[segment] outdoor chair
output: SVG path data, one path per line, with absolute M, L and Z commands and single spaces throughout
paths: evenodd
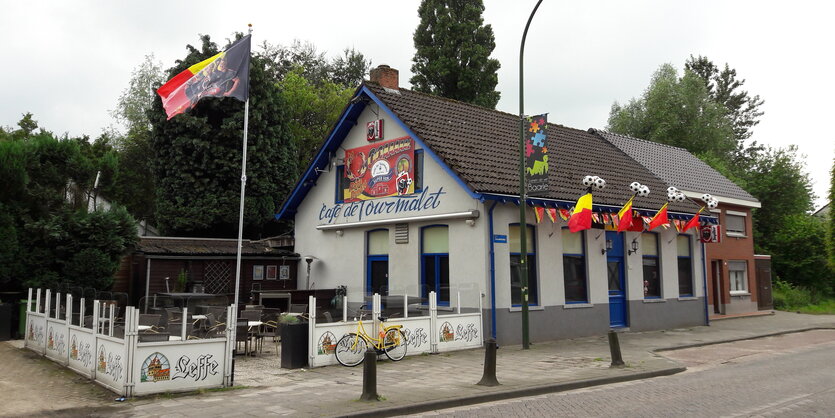
M 169 341 L 170 333 L 164 332 L 157 333 L 155 332 L 139 332 L 139 342 L 150 342 Z
M 138 325 L 142 325 L 151 326 L 152 328 L 156 328 L 160 326 L 161 316 L 160 314 L 139 314 Z
M 172 336 L 177 337 L 181 336 L 183 324 L 181 323 L 169 323 L 167 329 L 166 327 L 166 332 Z M 193 330 L 193 326 L 191 323 L 187 323 L 186 332 L 186 339 L 196 339 L 199 338 L 195 336 Z
M 183 313 L 181 309 L 177 308 L 165 308 L 165 311 L 167 315 L 167 321 L 168 323 L 177 322 L 181 322 L 182 320 Z
M 252 309 L 254 310 L 245 310 L 240 313 L 239 318 L 241 319 L 245 319 L 249 321 L 261 321 L 262 319 L 262 310 L 256 310 Z
M 212 312 L 206 314 L 206 327 L 204 335 L 204 338 L 225 338 L 226 324 L 217 320 Z
M 292 304 L 291 303 L 289 312 L 291 313 L 304 314 L 308 312 L 308 305 L 306 304 Z
M 249 328 L 246 320 L 239 320 L 236 327 L 236 350 L 241 342 L 245 343 L 244 344 L 244 354 L 247 355 L 249 354 L 249 345 L 251 340 L 250 335 Z

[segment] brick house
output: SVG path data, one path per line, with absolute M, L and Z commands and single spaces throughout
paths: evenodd
M 720 200 L 720 206 L 711 212 L 718 218 L 721 228 L 721 242 L 706 245 L 708 300 L 711 314 L 718 315 L 745 313 L 772 308 L 771 291 L 770 255 L 755 255 L 752 228 L 752 209 L 761 208 L 761 203 L 747 192 L 685 149 L 621 135 L 595 130 L 596 133 L 617 147 L 668 184 L 680 188 L 689 198 L 698 199 L 704 193 L 709 193 Z

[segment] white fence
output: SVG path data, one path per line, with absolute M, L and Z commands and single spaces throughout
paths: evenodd
M 414 355 L 477 348 L 483 345 L 483 335 L 480 297 L 478 296 L 477 309 L 467 309 L 474 312 L 463 312 L 460 293 L 458 294 L 456 307 L 439 311 L 436 292 L 429 292 L 428 305 L 419 305 L 418 316 L 408 315 L 408 297 L 403 295 L 404 317 L 390 319 L 385 325 L 401 325 L 407 341 L 407 355 Z M 334 354 L 336 344 L 341 337 L 358 330 L 358 321 L 349 319 L 347 304 L 343 304 L 342 320 L 338 322 L 316 323 L 316 298 L 309 296 L 309 367 L 317 367 L 338 364 Z M 371 319 L 363 323 L 365 331 L 372 335 L 376 335 L 382 308 L 381 295 L 375 294 L 372 301 Z
M 235 326 L 226 326 L 225 338 L 185 339 L 186 327 L 182 327 L 181 337 L 170 337 L 174 341 L 139 342 L 139 310 L 128 306 L 124 314 L 124 335 L 114 335 L 115 315 L 113 305 L 94 300 L 91 324 L 85 327 L 85 302 L 83 298 L 75 305 L 71 295 L 67 295 L 63 307 L 60 293 L 52 295 L 49 289 L 44 294 L 39 288 L 34 294 L 30 288 L 27 308 L 25 346 L 124 396 L 143 395 L 165 392 L 176 392 L 228 386 L 231 380 L 231 362 L 235 338 Z M 227 324 L 235 324 L 237 310 L 235 304 L 227 307 Z M 184 311 L 183 318 L 189 318 Z

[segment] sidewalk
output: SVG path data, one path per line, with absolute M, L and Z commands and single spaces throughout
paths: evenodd
M 174 396 L 137 399 L 121 404 L 113 402 L 110 407 L 91 410 L 95 415 L 106 416 L 113 414 L 136 416 L 253 416 L 276 415 L 311 416 L 391 416 L 507 398 L 517 397 L 676 373 L 684 370 L 679 364 L 662 356 L 664 350 L 710 344 L 818 328 L 835 328 L 835 316 L 815 316 L 778 312 L 774 315 L 733 319 L 714 322 L 711 326 L 648 332 L 620 334 L 620 343 L 627 368 L 609 369 L 610 355 L 606 336 L 575 339 L 533 344 L 529 351 L 517 346 L 500 347 L 497 357 L 497 377 L 502 386 L 484 387 L 475 385 L 482 376 L 484 351 L 476 350 L 408 357 L 400 362 L 380 361 L 377 365 L 378 392 L 385 399 L 380 402 L 361 402 L 357 400 L 362 392 L 362 367 L 352 368 L 333 366 L 309 370 L 277 370 L 278 358 L 273 354 L 255 358 L 241 358 L 236 361 L 236 385 L 248 386 L 242 389 L 212 392 L 190 396 Z M 0 362 L 6 361 L 6 350 L 1 350 Z M 100 400 L 89 406 L 101 406 Z

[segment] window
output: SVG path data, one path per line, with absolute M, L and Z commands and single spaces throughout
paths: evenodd
M 421 239 L 422 246 L 421 259 L 421 281 L 422 297 L 428 298 L 430 292 L 435 291 L 438 296 L 438 305 L 449 305 L 450 298 L 449 279 L 449 249 L 448 226 L 441 225 L 439 226 L 432 226 L 423 228 Z
M 383 296 L 388 295 L 388 268 L 389 234 L 387 229 L 371 230 L 367 234 L 367 277 L 366 294 L 371 295 L 377 293 Z
M 563 255 L 565 298 L 566 303 L 588 303 L 587 280 L 583 233 L 571 233 L 569 229 L 563 227 L 562 232 Z
M 691 239 L 689 235 L 679 235 L 677 238 L 678 274 L 679 290 L 679 296 L 693 296 L 693 271 L 691 247 Z
M 661 298 L 661 286 L 659 262 L 658 251 L 658 243 L 657 234 L 653 233 L 644 233 L 642 236 L 642 243 L 643 255 L 642 259 L 644 284 L 644 298 Z
M 348 187 L 350 183 L 345 173 L 344 165 L 338 165 L 335 169 L 336 186 L 335 195 L 335 203 L 343 203 L 346 193 Z
M 730 282 L 730 290 L 731 294 L 748 294 L 747 265 L 746 261 L 727 261 L 728 265 Z
M 736 212 L 726 211 L 725 218 L 725 225 L 726 231 L 728 236 L 746 236 L 746 232 L 745 223 L 746 219 L 744 212 Z
M 424 151 L 421 149 L 416 149 L 414 155 L 415 160 L 414 169 L 414 190 L 416 193 L 422 191 L 423 187 L 423 173 Z
M 520 228 L 518 224 L 509 226 L 510 269 L 511 301 L 513 305 L 522 305 L 520 270 L 521 250 Z M 535 231 L 534 227 L 528 225 L 526 229 L 526 260 L 528 272 L 528 303 L 532 305 L 538 304 L 538 295 L 535 242 L 534 237 Z

